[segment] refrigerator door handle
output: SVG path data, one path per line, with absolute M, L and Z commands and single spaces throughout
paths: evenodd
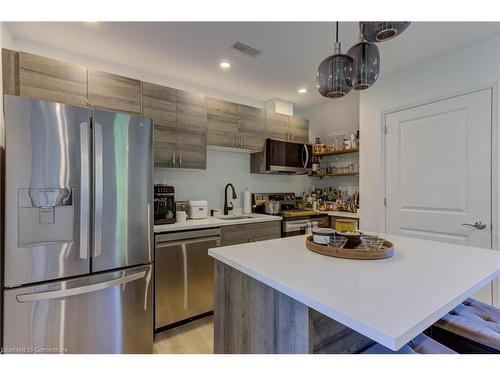
M 102 224 L 103 202 L 103 146 L 102 125 L 96 122 L 94 125 L 94 196 L 94 245 L 93 256 L 97 257 L 102 255 Z
M 80 125 L 80 146 L 81 150 L 80 181 L 81 190 L 80 211 L 80 259 L 88 259 L 89 255 L 89 227 L 90 223 L 89 219 L 90 205 L 90 180 L 89 175 L 90 171 L 89 148 L 89 130 L 88 123 L 82 122 Z
M 146 271 L 141 271 L 136 273 L 118 278 L 95 284 L 89 285 L 68 289 L 64 289 L 53 291 L 35 293 L 21 294 L 16 296 L 16 300 L 20 303 L 39 301 L 61 298 L 90 293 L 120 285 L 129 283 L 133 281 L 141 279 L 146 276 Z

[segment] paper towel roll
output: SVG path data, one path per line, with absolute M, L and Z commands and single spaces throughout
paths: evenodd
M 244 191 L 243 198 L 243 213 L 246 214 L 250 214 L 251 212 L 251 193 L 248 189 L 248 188 Z

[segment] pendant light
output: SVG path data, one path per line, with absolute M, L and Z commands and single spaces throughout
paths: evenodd
M 405 21 L 403 22 L 391 22 L 385 21 L 383 22 L 360 22 L 359 24 L 360 30 L 363 35 L 365 40 L 369 42 L 379 42 L 386 41 L 392 39 L 396 37 L 400 34 L 409 26 L 410 22 Z
M 362 34 L 360 32 L 358 43 L 350 48 L 347 53 L 354 61 L 353 70 L 353 86 L 355 90 L 363 90 L 368 88 L 375 83 L 379 75 L 380 63 L 380 56 L 378 47 L 374 44 L 365 41 Z
M 334 54 L 324 59 L 320 64 L 317 71 L 317 85 L 319 93 L 323 96 L 329 98 L 337 98 L 345 96 L 353 88 L 353 58 L 345 54 L 341 54 L 341 45 L 338 41 L 338 22 L 336 22 L 336 41 L 334 47 Z

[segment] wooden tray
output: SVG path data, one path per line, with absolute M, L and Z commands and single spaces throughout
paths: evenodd
M 313 236 L 308 236 L 306 239 L 306 246 L 309 250 L 323 255 L 341 258 L 365 260 L 380 259 L 388 258 L 394 256 L 394 246 L 390 241 L 385 241 L 381 249 L 379 250 L 368 250 L 359 247 L 354 249 L 339 248 L 335 248 L 324 245 L 317 244 L 313 242 Z

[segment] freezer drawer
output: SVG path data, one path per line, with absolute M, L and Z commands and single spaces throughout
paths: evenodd
M 208 254 L 208 249 L 220 246 L 220 228 L 183 232 L 156 236 L 155 257 L 155 329 L 163 327 L 213 310 L 213 293 L 214 267 L 213 260 Z
M 6 352 L 41 353 L 151 353 L 153 341 L 152 300 L 152 266 L 148 265 L 123 270 L 76 278 L 58 282 L 5 290 L 4 295 L 4 348 Z

